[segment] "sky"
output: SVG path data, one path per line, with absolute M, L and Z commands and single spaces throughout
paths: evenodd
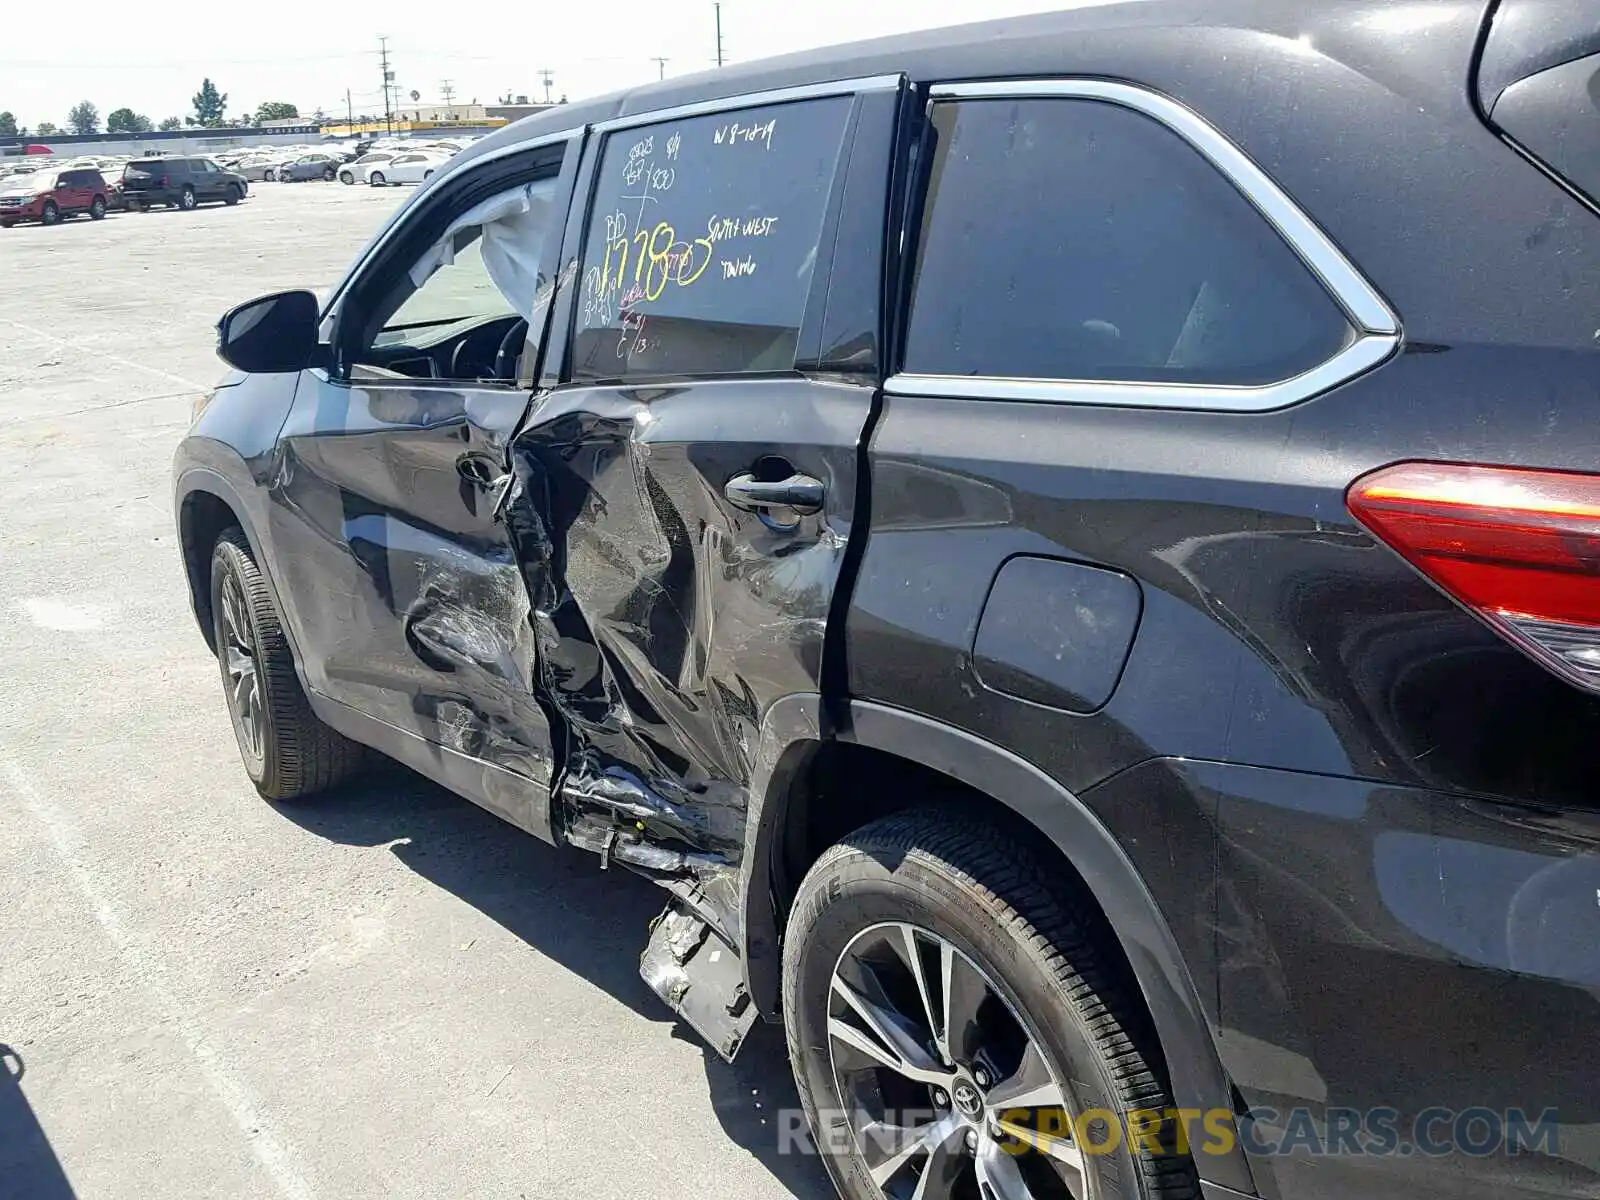
M 494 102 L 509 92 L 542 100 L 541 67 L 553 71 L 552 96 L 576 100 L 659 77 L 692 73 L 715 66 L 716 34 L 713 0 L 603 0 L 449 3 L 432 0 L 386 0 L 381 4 L 347 5 L 318 0 L 277 0 L 259 5 L 178 0 L 155 6 L 90 0 L 73 6 L 69 17 L 50 4 L 25 4 L 8 10 L 0 43 L 0 107 L 29 129 L 46 120 L 65 127 L 69 108 L 87 98 L 105 115 L 125 105 L 154 120 L 193 113 L 191 98 L 208 75 L 228 97 L 228 115 L 241 115 L 265 101 L 289 101 L 304 114 L 344 115 L 347 88 L 357 112 L 383 110 L 377 39 L 385 35 L 401 96 L 418 90 L 423 104 L 442 102 L 444 81 L 451 81 L 456 102 Z M 732 62 L 901 31 L 1072 6 L 1062 0 L 722 0 L 723 57 Z

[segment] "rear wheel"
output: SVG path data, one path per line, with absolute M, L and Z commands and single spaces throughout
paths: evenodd
M 54 201 L 46 201 L 42 209 L 41 222 L 45 225 L 54 225 L 60 221 L 60 211 Z
M 178 207 L 186 212 L 192 210 L 197 206 L 198 200 L 194 188 L 185 184 L 179 198 Z
M 834 1182 L 845 1200 L 1042 1200 L 1124 1198 L 1192 1200 L 1201 1194 L 1192 1160 L 1178 1151 L 1178 1122 L 1149 1046 L 1148 1020 L 1121 980 L 1084 898 L 1054 881 L 1060 875 L 1003 828 L 954 810 L 925 809 L 892 816 L 865 827 L 822 855 L 800 886 L 784 946 L 784 1017 L 799 1094 Z
M 16 220 L 0 220 L 0 228 L 11 228 L 16 224 Z
M 365 750 L 324 724 L 312 710 L 295 671 L 291 652 L 267 586 L 242 531 L 234 526 L 220 534 L 212 555 L 211 596 L 214 639 L 229 712 L 246 770 L 261 796 L 271 800 L 288 800 L 322 791 L 350 775 L 363 761 Z
M 100 220 L 105 216 L 106 210 L 106 200 L 102 197 L 96 196 L 93 200 L 89 208 L 89 214 L 93 220 Z
M 385 186 L 386 181 L 383 172 L 374 170 L 369 177 L 369 183 L 373 186 Z
M 226 190 L 224 198 L 225 204 L 230 206 L 237 205 L 242 198 L 242 194 L 241 190 L 237 184 L 229 184 Z

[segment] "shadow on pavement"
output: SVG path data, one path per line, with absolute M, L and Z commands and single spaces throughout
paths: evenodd
M 329 794 L 312 803 L 280 806 L 278 811 L 312 833 L 344 844 L 374 846 L 392 843 L 391 852 L 424 878 L 464 900 L 548 958 L 603 989 L 648 1020 L 661 1021 L 671 1014 L 638 975 L 638 959 L 648 937 L 648 924 L 665 906 L 666 894 L 655 885 L 618 867 L 602 873 L 594 856 L 547 845 L 417 775 L 398 767 L 371 780 Z M 786 1132 L 780 1114 L 800 1111 L 780 1027 L 757 1023 L 734 1065 L 726 1064 L 681 1023 L 676 1035 L 701 1047 L 711 1102 L 726 1132 L 800 1200 L 833 1200 L 837 1195 L 815 1153 L 801 1153 Z
M 75 1194 L 48 1140 L 19 1085 L 26 1068 L 19 1054 L 8 1045 L 0 1044 L 0 1196 L 31 1200 L 73 1200 Z

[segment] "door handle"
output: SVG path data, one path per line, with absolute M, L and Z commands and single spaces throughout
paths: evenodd
M 822 511 L 825 495 L 824 486 L 818 479 L 797 473 L 778 481 L 760 481 L 747 472 L 734 477 L 725 485 L 724 494 L 727 500 L 736 507 L 748 511 L 776 508 L 786 508 L 802 514 L 814 514 Z

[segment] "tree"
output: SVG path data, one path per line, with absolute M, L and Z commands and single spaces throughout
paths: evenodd
M 0 136 L 18 136 L 19 132 L 14 115 L 9 111 L 0 111 Z
M 255 120 L 259 124 L 269 121 L 295 119 L 299 117 L 298 107 L 291 102 L 265 102 L 258 106 L 255 113 Z
M 58 133 L 58 128 L 52 122 L 44 121 L 37 126 L 37 134 L 41 136 L 49 136 Z
M 98 107 L 86 100 L 76 105 L 69 111 L 68 122 L 74 132 L 81 135 L 92 134 L 98 131 L 99 123 Z
M 319 124 L 326 122 L 327 118 L 326 114 L 322 108 L 318 106 L 313 115 L 312 120 Z
M 162 119 L 158 127 L 162 131 L 174 131 L 179 129 L 183 126 L 181 119 L 175 116 Z
M 201 90 L 192 97 L 192 103 L 195 111 L 193 120 L 188 123 L 208 127 L 219 127 L 223 124 L 227 100 L 227 94 L 219 92 L 214 83 L 208 77 L 203 79 Z
M 106 127 L 107 133 L 140 133 L 149 132 L 153 127 L 149 118 L 130 109 L 125 107 L 113 111 L 107 116 Z

